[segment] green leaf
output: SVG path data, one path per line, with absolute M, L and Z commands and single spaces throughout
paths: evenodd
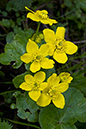
M 15 61 L 15 64 L 13 64 L 13 66 L 14 68 L 17 68 L 21 66 L 22 63 L 22 61 L 20 60 L 20 56 L 23 54 L 23 51 L 25 51 L 25 49 L 22 44 L 20 44 L 19 42 L 16 41 L 13 41 L 11 44 L 7 43 L 5 47 L 5 53 L 0 54 L 0 63 L 4 64 L 4 65 L 10 65 L 11 62 L 13 61 Z M 15 67 L 16 62 L 18 65 Z M 22 49 L 20 50 L 20 48 L 22 46 Z M 18 63 L 19 63 L 19 64 Z
M 21 107 L 18 111 L 17 115 L 22 119 L 26 119 L 31 122 L 36 122 L 37 121 L 38 113 L 37 112 L 33 113 L 31 113 L 27 111 L 24 111 Z
M 2 21 L 0 21 L 0 23 L 1 25 L 9 28 L 10 26 L 10 21 L 6 19 L 2 19 Z
M 74 78 L 71 84 L 69 85 L 72 87 L 74 87 L 78 89 L 86 96 L 86 77 L 81 74 L 83 73 L 79 74 L 81 73 L 75 73 L 77 74 L 73 74 L 73 78 Z
M 37 112 L 33 113 L 31 113 L 27 111 L 26 112 L 22 109 L 20 108 L 18 111 L 17 115 L 22 119 L 26 119 L 31 122 L 36 122 L 37 121 L 38 113 Z
M 6 42 L 11 43 L 12 39 L 13 41 L 14 33 L 13 32 L 9 32 L 6 37 Z
M 13 94 L 16 98 L 16 108 L 18 109 L 18 113 L 17 114 L 20 118 L 25 119 L 26 119 L 31 122 L 36 122 L 38 118 L 38 114 L 37 111 L 39 108 L 39 106 L 35 103 L 36 102 L 31 99 L 29 98 L 31 97 L 29 97 L 27 92 L 23 94 L 19 91 L 18 91 Z
M 0 118 L 0 129 L 12 129 L 13 125 L 12 127 L 12 124 L 10 124 L 6 121 L 2 121 L 2 123 Z
M 86 10 L 86 0 L 82 0 L 78 1 L 80 2 L 80 6 L 85 12 Z
M 24 77 L 26 74 L 30 74 L 30 71 L 28 71 L 26 72 L 16 76 L 13 80 L 12 80 L 15 87 L 18 88 L 19 87 L 21 83 L 25 81 L 24 78 Z
M 31 5 L 33 1 L 34 0 L 11 0 L 7 3 L 6 10 L 9 11 L 14 10 L 15 11 L 22 10 L 26 7 L 25 6 L 31 7 Z
M 73 125 L 78 119 L 81 122 L 86 122 L 86 100 L 83 95 L 80 91 L 74 88 L 69 88 L 69 90 L 64 93 L 65 98 L 66 102 L 64 109 L 60 109 L 56 108 L 53 104 L 51 104 L 48 106 L 42 109 L 39 115 L 39 122 L 42 128 L 43 129 L 75 129 L 77 128 Z
M 64 0 L 66 6 L 71 8 L 72 7 L 73 7 L 72 1 L 70 0 L 71 1 L 68 0 Z
M 37 112 L 31 113 L 26 112 L 27 114 L 27 120 L 31 122 L 37 122 L 38 118 L 38 113 Z
M 34 32 L 32 29 L 30 29 L 27 31 L 25 31 L 25 32 L 19 29 L 17 30 L 19 33 L 20 34 L 16 34 L 14 37 L 14 40 L 10 43 L 7 43 L 5 46 L 5 51 L 4 49 L 5 53 L 0 54 L 0 63 L 4 64 L 5 65 L 10 65 L 12 61 L 13 62 L 14 62 L 12 66 L 14 67 L 12 68 L 19 68 L 22 64 L 23 63 L 20 59 L 20 56 L 24 54 L 26 50 L 26 45 L 28 41 L 29 37 L 30 39 Z M 7 38 L 7 39 L 9 42 L 12 40 L 8 38 L 9 36 Z M 11 34 L 12 36 L 12 33 Z
M 26 118 L 26 113 L 21 107 L 18 111 L 17 115 L 22 119 L 26 119 L 27 117 Z

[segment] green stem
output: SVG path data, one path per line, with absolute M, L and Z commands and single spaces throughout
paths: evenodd
M 14 84 L 11 82 L 0 82 L 0 84 Z
M 19 90 L 10 90 L 12 91 L 7 91 L 0 93 L 0 95 L 1 95 L 14 92 Z
M 40 22 L 39 22 L 37 27 L 36 34 L 35 33 L 34 42 L 39 31 L 40 26 Z
M 41 128 L 35 125 L 29 124 L 30 123 L 25 123 L 17 121 L 11 120 L 6 118 L 2 118 L 13 123 L 22 125 L 34 127 L 38 129 L 42 129 Z

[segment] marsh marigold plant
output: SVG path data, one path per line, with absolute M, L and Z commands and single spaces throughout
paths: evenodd
M 42 11 L 38 10 L 35 12 L 26 7 L 25 8 L 30 11 L 27 15 L 27 18 L 29 18 L 34 21 L 44 23 L 42 24 L 47 24 L 52 25 L 53 23 L 57 23 L 57 21 L 53 19 L 50 19 L 48 15 L 48 12 L 45 10 L 40 10 Z
M 45 56 L 48 56 L 49 46 L 45 44 L 41 45 L 40 49 L 37 44 L 33 41 L 29 39 L 29 43 L 28 41 L 26 48 L 27 53 L 26 53 L 21 56 L 21 60 L 26 63 L 30 63 L 31 61 L 30 70 L 34 73 L 40 70 L 41 68 L 46 69 L 50 69 L 54 67 L 54 61 L 51 59 L 49 59 Z
M 57 62 L 62 63 L 63 63 L 63 64 L 67 62 L 68 59 L 67 54 L 71 55 L 75 53 L 77 51 L 78 47 L 73 43 L 69 41 L 67 41 L 64 39 L 65 35 L 65 28 L 63 27 L 58 27 L 56 31 L 56 35 L 55 32 L 53 30 L 49 29 L 45 29 L 43 30 L 44 38 L 46 42 L 49 46 L 50 47 L 49 54 L 50 55 L 52 56 L 53 54 L 53 57 Z
M 63 72 L 58 75 L 58 77 L 56 73 L 49 74 L 51 75 L 47 78 L 46 77 L 46 73 L 41 70 L 45 69 L 45 70 L 53 68 L 55 63 L 52 58 L 48 56 L 53 56 L 54 59 L 59 63 L 66 63 L 68 59 L 67 54 L 71 55 L 75 53 L 77 51 L 78 47 L 73 43 L 65 40 L 65 28 L 63 27 L 58 27 L 56 30 L 56 34 L 53 30 L 49 29 L 48 28 L 43 30 L 43 35 L 38 33 L 39 28 L 39 24 L 36 32 L 28 42 L 26 46 L 26 53 L 23 54 L 20 58 L 23 62 L 27 64 L 28 64 L 29 62 L 30 66 L 29 68 L 31 72 L 35 73 L 34 75 L 28 74 L 24 77 L 25 82 L 22 83 L 19 87 L 23 90 L 28 91 L 28 94 L 30 98 L 36 102 L 36 104 L 40 106 L 40 107 L 44 107 L 48 105 L 52 102 L 57 108 L 63 109 L 65 105 L 65 98 L 63 94 L 64 92 L 68 90 L 69 86 L 69 84 L 73 79 L 68 72 Z M 33 20 L 33 21 L 40 22 L 44 24 L 47 24 L 52 25 L 53 23 L 57 23 L 57 21 L 48 17 L 48 12 L 45 10 L 38 10 L 35 12 L 26 7 L 24 7 L 30 11 L 27 15 L 27 18 L 29 18 Z M 43 39 L 43 37 L 46 43 L 44 43 L 39 47 L 38 44 L 36 44 L 38 43 L 42 43 L 41 40 Z M 46 79 L 47 81 L 45 82 L 44 83 L 45 77 Z M 36 43 L 36 40 L 38 42 Z
M 37 101 L 41 94 L 41 91 L 45 89 L 47 87 L 47 83 L 42 81 L 46 80 L 45 79 L 46 75 L 43 71 L 41 71 L 37 73 L 33 76 L 29 74 L 25 75 L 25 79 L 24 77 L 25 81 L 26 82 L 23 82 L 20 86 L 21 89 L 27 91 L 29 91 L 29 94 L 30 98 L 34 100 L 35 101 Z
M 37 101 L 37 104 L 40 106 L 44 107 L 50 104 L 52 99 L 53 104 L 58 108 L 59 108 L 63 109 L 65 104 L 65 99 L 62 93 L 66 91 L 68 89 L 69 85 L 67 82 L 61 82 L 60 84 L 60 78 L 61 77 L 57 76 L 58 75 L 54 73 L 54 74 L 51 75 L 47 80 L 48 86 L 43 90 L 41 95 Z

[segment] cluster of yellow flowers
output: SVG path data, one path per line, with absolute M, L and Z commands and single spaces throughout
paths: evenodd
M 73 43 L 64 39 L 65 35 L 65 28 L 63 27 L 58 27 L 56 31 L 56 35 L 55 32 L 53 30 L 49 29 L 48 28 L 43 30 L 44 39 L 46 43 L 47 44 L 42 44 L 40 48 L 38 47 L 37 43 L 33 41 L 30 38 L 26 46 L 26 53 L 23 54 L 20 58 L 22 61 L 26 63 L 26 64 L 31 63 L 30 67 L 30 71 L 34 73 L 34 76 L 27 74 L 25 77 L 25 82 L 23 82 L 20 86 L 21 89 L 27 91 L 29 91 L 29 93 L 28 93 L 31 99 L 32 99 L 40 106 L 44 107 L 50 104 L 52 99 L 53 104 L 57 107 L 62 109 L 63 107 L 64 109 L 65 101 L 64 97 L 62 93 L 64 92 L 68 89 L 69 85 L 73 78 L 71 77 L 69 73 L 65 72 L 62 72 L 58 77 L 56 73 L 53 73 L 47 80 L 47 82 L 44 82 L 46 76 L 45 72 L 41 71 L 39 71 L 41 68 L 46 69 L 50 69 L 54 67 L 55 62 L 51 59 L 48 58 L 48 56 L 52 56 L 56 61 L 63 64 L 67 62 L 68 58 L 66 54 L 72 55 L 73 54 L 77 51 L 78 47 Z M 40 22 L 44 24 L 47 24 L 52 25 L 53 23 L 57 23 L 57 21 L 49 18 L 48 13 L 46 10 L 41 10 L 43 11 L 38 10 L 35 12 L 34 12 L 26 7 L 24 7 L 30 11 L 27 15 L 27 18 L 29 18 L 33 20 L 33 21 Z M 37 72 L 38 70 L 39 72 Z M 36 71 L 37 73 L 35 73 Z

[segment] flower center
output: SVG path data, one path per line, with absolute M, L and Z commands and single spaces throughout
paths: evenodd
M 43 58 L 43 56 L 39 53 L 35 53 L 33 56 L 33 61 L 40 62 L 41 62 L 41 61 Z
M 48 17 L 47 13 L 46 12 L 38 11 L 40 10 L 36 11 L 37 15 L 41 18 L 43 19 L 47 19 Z
M 34 82 L 34 85 L 32 90 L 37 90 L 39 88 L 40 84 L 36 82 Z
M 65 39 L 60 39 L 56 41 L 55 44 L 55 50 L 58 52 L 65 52 L 67 47 L 66 42 L 65 44 Z
M 35 82 L 34 85 L 36 87 L 39 85 Z
M 52 98 L 56 98 L 58 96 L 59 92 L 57 92 L 56 86 L 52 86 L 49 90 L 48 93 Z

